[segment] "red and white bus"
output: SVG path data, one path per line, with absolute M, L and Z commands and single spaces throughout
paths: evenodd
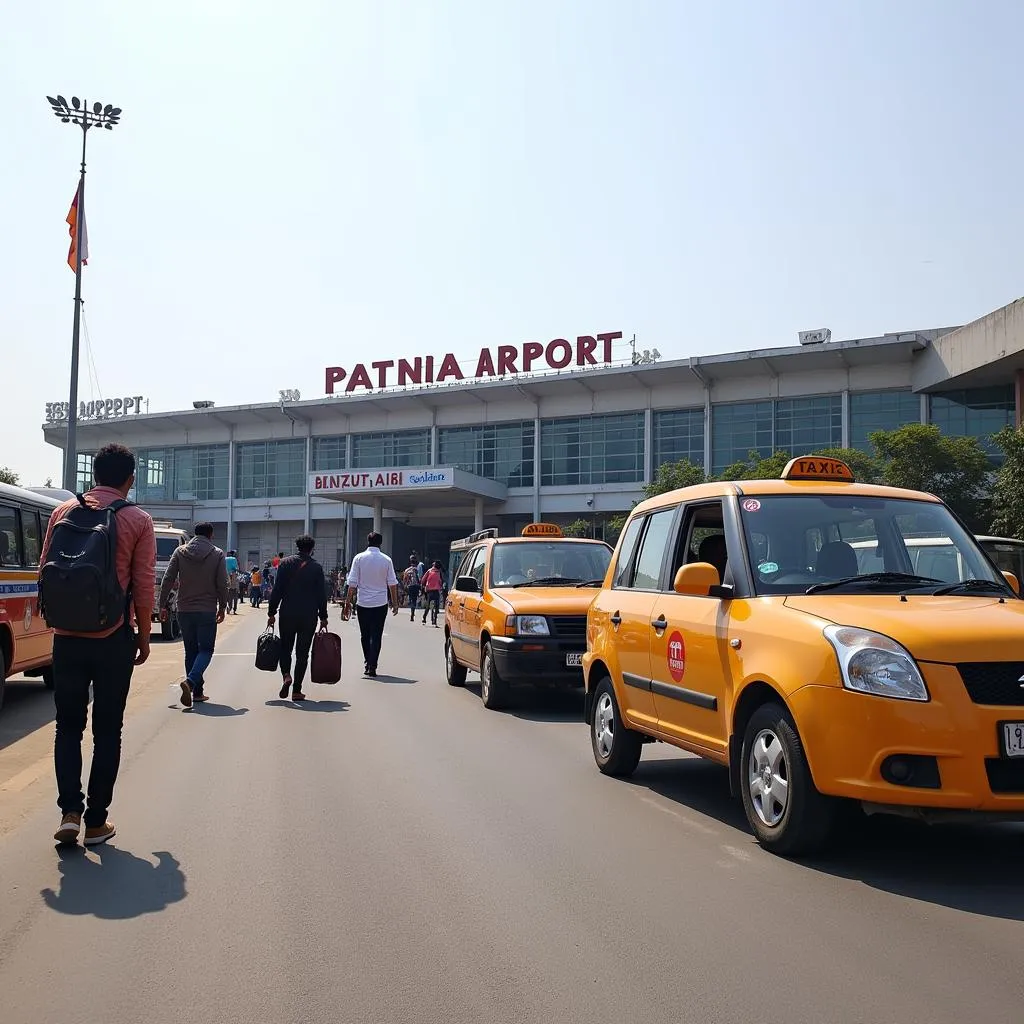
M 45 685 L 52 688 L 52 633 L 37 610 L 40 551 L 51 512 L 60 504 L 59 500 L 22 488 L 0 484 L 0 707 L 6 679 L 20 673 L 41 677 Z

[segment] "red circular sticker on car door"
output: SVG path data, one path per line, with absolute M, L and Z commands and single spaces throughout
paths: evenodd
M 667 655 L 668 670 L 673 680 L 678 683 L 682 681 L 685 673 L 685 644 L 681 633 L 677 630 L 672 633 L 668 640 Z

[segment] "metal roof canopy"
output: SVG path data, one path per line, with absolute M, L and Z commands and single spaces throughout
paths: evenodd
M 403 467 L 406 472 L 434 472 L 451 471 L 453 483 L 426 487 L 412 486 L 392 490 L 369 487 L 341 486 L 335 491 L 309 489 L 311 497 L 352 503 L 371 507 L 378 499 L 384 509 L 412 513 L 430 509 L 450 508 L 464 501 L 471 506 L 477 498 L 483 498 L 486 503 L 502 503 L 508 498 L 508 488 L 502 483 L 477 476 L 454 467 Z M 316 476 L 337 477 L 342 485 L 345 477 L 372 475 L 380 471 L 353 470 L 330 473 L 310 473 L 310 479 Z

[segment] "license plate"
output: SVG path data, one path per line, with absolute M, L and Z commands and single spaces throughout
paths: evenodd
M 1003 754 L 1009 758 L 1019 758 L 1024 757 L 1024 722 L 1002 722 Z
M 566 667 L 582 667 L 582 662 L 583 652 L 566 653 Z M 1023 749 L 1020 756 L 1024 756 L 1024 751 Z

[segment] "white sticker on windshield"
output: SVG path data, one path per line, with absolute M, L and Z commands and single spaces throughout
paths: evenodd
M 760 501 L 754 498 L 749 498 L 743 501 L 742 506 L 743 510 L 747 512 L 756 512 L 760 510 L 761 506 Z
M 774 562 L 768 561 L 760 564 L 758 567 L 758 572 L 764 575 L 777 572 L 779 568 L 778 564 Z

